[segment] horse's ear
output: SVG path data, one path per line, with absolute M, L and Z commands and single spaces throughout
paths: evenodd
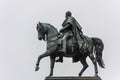
M 40 25 L 41 25 L 40 21 L 39 24 Z

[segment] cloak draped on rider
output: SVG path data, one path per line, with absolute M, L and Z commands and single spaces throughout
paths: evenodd
M 64 20 L 64 21 L 62 25 L 63 27 L 67 25 L 67 24 L 71 25 L 67 28 L 71 28 L 69 27 L 73 28 L 71 29 L 74 37 L 75 37 L 75 39 L 79 48 L 79 51 L 82 46 L 82 43 L 83 39 L 82 41 L 83 35 L 82 37 L 83 33 L 82 35 L 82 29 L 81 31 L 82 28 L 79 24 L 75 19 L 75 18 L 71 16 L 67 18 Z M 66 30 L 67 30 L 67 29 L 66 28 Z

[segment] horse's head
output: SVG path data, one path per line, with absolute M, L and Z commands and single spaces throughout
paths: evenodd
M 56 39 L 54 38 L 58 36 L 58 32 L 56 28 L 53 26 L 47 23 L 40 23 L 40 21 L 37 25 L 38 37 L 39 40 L 45 40 L 49 42 L 49 41 L 53 41 L 53 39 Z
M 46 32 L 45 28 L 43 24 L 39 22 L 37 25 L 37 29 L 36 27 L 38 34 L 38 39 L 40 40 L 44 39 L 42 40 L 45 40 L 45 36 Z

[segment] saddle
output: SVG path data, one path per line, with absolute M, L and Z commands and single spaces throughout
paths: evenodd
M 67 47 L 71 47 L 74 46 L 75 47 L 76 46 L 77 48 L 76 44 L 77 46 L 77 43 L 74 36 L 70 36 L 67 40 Z M 62 39 L 64 35 L 60 35 L 59 34 L 58 39 L 56 43 L 59 45 L 62 45 L 63 44 Z
M 78 48 L 78 44 L 74 36 L 72 36 L 68 38 L 67 41 L 67 47 L 74 47 Z M 89 46 L 89 37 L 88 37 L 84 35 L 83 34 L 83 39 L 80 40 L 82 40 L 81 44 L 82 42 L 81 47 L 81 49 L 82 51 L 88 48 Z M 59 35 L 58 37 L 57 44 L 59 45 L 63 45 L 62 39 L 64 35 Z

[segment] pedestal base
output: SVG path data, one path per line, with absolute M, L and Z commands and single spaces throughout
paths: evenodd
M 99 77 L 46 77 L 45 80 L 101 80 L 101 78 Z

